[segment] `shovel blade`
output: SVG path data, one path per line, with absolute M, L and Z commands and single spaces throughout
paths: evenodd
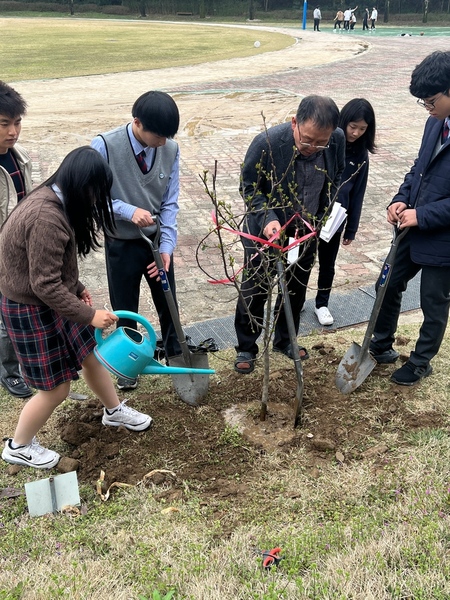
M 365 380 L 377 364 L 369 352 L 361 353 L 361 346 L 354 341 L 342 359 L 338 367 L 336 375 L 336 385 L 339 391 L 344 394 L 349 394 L 359 387 Z
M 202 403 L 208 392 L 209 386 L 209 374 L 173 374 L 172 380 L 175 390 L 180 399 L 191 406 L 197 406 Z M 208 355 L 204 353 L 195 354 L 190 352 L 189 361 L 188 365 L 183 355 L 176 356 L 169 359 L 169 365 L 176 367 L 184 367 L 200 369 L 208 369 Z
M 49 478 L 27 483 L 25 485 L 25 490 L 29 512 L 30 516 L 40 516 L 49 513 L 54 513 L 61 510 L 64 506 L 79 506 L 81 503 L 76 472 L 74 471 L 68 473 L 59 475 Z

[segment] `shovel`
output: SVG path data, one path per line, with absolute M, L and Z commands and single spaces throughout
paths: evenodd
M 377 363 L 373 357 L 369 354 L 369 347 L 377 320 L 384 298 L 388 282 L 391 274 L 400 240 L 405 236 L 409 228 L 407 227 L 402 230 L 395 227 L 393 238 L 390 250 L 384 262 L 381 272 L 375 300 L 362 345 L 353 342 L 342 359 L 338 367 L 336 375 L 336 385 L 340 392 L 344 394 L 350 393 L 359 387 L 365 380 L 375 367 Z
M 25 490 L 29 512 L 30 516 L 39 516 L 50 513 L 55 513 L 62 510 L 66 506 L 79 506 L 81 502 L 80 500 L 77 476 L 76 471 L 71 472 L 32 482 L 25 483 Z
M 283 299 L 285 313 L 291 347 L 297 379 L 297 384 L 296 397 L 294 405 L 294 428 L 301 423 L 301 411 L 304 387 L 303 378 L 303 372 L 297 339 L 297 333 L 295 327 L 286 279 L 286 276 L 282 259 L 277 260 L 277 274 L 279 279 L 279 283 Z
M 207 353 L 192 353 L 189 348 L 187 342 L 186 337 L 182 328 L 177 308 L 175 302 L 159 251 L 158 242 L 160 229 L 159 220 L 155 219 L 157 226 L 157 232 L 154 243 L 140 230 L 140 235 L 148 244 L 152 251 L 155 263 L 158 269 L 161 282 L 170 313 L 182 352 L 181 356 L 168 357 L 169 366 L 194 368 L 199 369 L 209 369 Z M 174 387 L 181 400 L 192 406 L 198 406 L 208 393 L 209 385 L 209 375 L 205 374 L 182 374 L 180 375 L 172 375 L 172 379 Z

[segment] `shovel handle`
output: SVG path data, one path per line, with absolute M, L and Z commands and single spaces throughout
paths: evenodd
M 405 236 L 409 230 L 409 226 L 401 230 L 395 226 L 390 250 L 383 264 L 378 281 L 378 286 L 375 300 L 367 328 L 361 348 L 361 356 L 363 356 L 369 351 L 369 347 L 381 307 L 383 303 L 387 287 L 393 268 L 397 252 L 399 243 Z
M 159 275 L 171 317 L 184 359 L 187 365 L 192 366 L 191 359 L 191 355 L 186 341 L 186 337 L 182 328 L 177 307 L 173 295 L 170 285 L 159 250 L 160 226 L 160 222 L 158 217 L 154 217 L 156 228 L 156 233 L 154 241 L 147 237 L 143 231 L 139 228 L 140 235 L 149 246 L 152 251 L 155 263 L 158 269 Z

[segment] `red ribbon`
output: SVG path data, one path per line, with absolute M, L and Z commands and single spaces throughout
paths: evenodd
M 317 231 L 311 226 L 311 224 L 304 220 L 299 213 L 295 213 L 281 228 L 278 232 L 274 233 L 269 239 L 262 238 L 218 224 L 216 213 L 213 209 L 211 213 L 212 219 L 216 225 L 216 229 L 222 229 L 228 232 L 259 243 L 263 247 L 271 247 L 282 252 L 287 252 L 310 238 L 317 235 Z M 295 218 L 299 218 L 310 231 L 310 233 L 306 234 L 300 238 L 295 238 L 293 242 L 286 246 L 282 246 L 273 242 L 273 240 L 279 237 L 280 232 L 286 229 Z M 230 278 L 219 280 L 208 280 L 209 283 L 214 284 L 221 284 L 232 283 L 240 272 L 244 270 L 245 264 Z M 257 253 L 255 253 L 251 258 L 255 257 Z

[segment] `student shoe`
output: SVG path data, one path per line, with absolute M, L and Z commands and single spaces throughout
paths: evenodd
M 126 405 L 127 400 L 123 400 L 117 408 L 111 411 L 104 407 L 104 412 L 102 420 L 103 425 L 110 426 L 122 426 L 133 431 L 143 431 L 151 427 L 153 421 L 151 417 L 132 408 Z
M 292 360 L 294 360 L 294 355 L 293 357 L 292 351 L 291 344 L 289 344 L 283 349 L 273 346 L 273 351 L 277 353 L 281 353 L 283 354 Z M 301 360 L 305 360 L 309 359 L 309 355 L 305 347 L 299 345 L 298 347 L 300 358 Z
M 253 353 L 247 352 L 239 352 L 236 357 L 234 364 L 234 370 L 239 373 L 244 374 L 249 374 L 253 372 L 255 367 L 255 361 L 256 357 Z
M 2 459 L 9 463 L 43 469 L 49 469 L 55 466 L 60 461 L 60 454 L 45 448 L 39 444 L 35 437 L 30 444 L 18 446 L 16 449 L 11 447 L 12 438 L 6 440 L 5 446 L 2 453 Z
M 390 364 L 396 362 L 400 355 L 398 352 L 391 348 L 381 353 L 377 354 L 370 350 L 369 351 L 371 355 L 378 364 Z
M 399 385 L 410 386 L 414 385 L 419 382 L 423 378 L 429 376 L 433 370 L 430 364 L 425 367 L 414 365 L 411 361 L 407 361 L 401 368 L 395 371 L 392 375 L 390 379 L 395 383 Z
M 1 383 L 6 390 L 12 395 L 16 397 L 22 398 L 26 398 L 32 396 L 33 392 L 29 386 L 27 385 L 22 377 L 8 376 L 0 378 Z
M 320 324 L 324 326 L 332 325 L 334 321 L 334 319 L 329 310 L 328 307 L 324 306 L 319 308 L 315 308 L 315 313 Z
M 132 379 L 119 377 L 117 380 L 117 388 L 120 390 L 127 390 L 136 389 L 137 387 L 138 381 L 137 377 Z

